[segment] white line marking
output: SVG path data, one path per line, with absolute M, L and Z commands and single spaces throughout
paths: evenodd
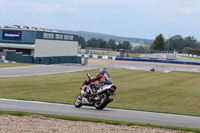
M 12 101 L 21 102 L 34 103 L 44 104 L 48 104 L 61 105 L 66 105 L 68 104 L 55 103 L 42 102 L 38 101 L 34 101 L 22 100 L 12 99 L 8 99 L 0 98 L 0 101 Z

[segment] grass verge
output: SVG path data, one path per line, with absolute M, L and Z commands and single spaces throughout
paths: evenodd
M 101 123 L 109 124 L 114 125 L 132 126 L 139 126 L 150 127 L 157 128 L 170 129 L 175 130 L 188 131 L 198 133 L 200 133 L 200 129 L 186 128 L 177 127 L 163 126 L 147 124 L 143 124 L 139 123 L 128 122 L 112 120 L 98 119 L 90 118 L 78 117 L 66 116 L 56 115 L 46 114 L 32 113 L 22 112 L 6 111 L 0 111 L 0 114 L 5 114 L 9 115 L 22 116 L 39 115 L 46 117 L 49 117 L 59 119 L 65 120 L 78 121 L 92 122 Z
M 25 66 L 30 66 L 35 64 L 31 64 L 19 63 L 0 63 L 0 68 L 11 67 Z
M 125 55 L 123 56 L 128 57 L 140 57 L 140 54 L 132 53 L 125 53 Z
M 200 60 L 200 58 L 198 57 L 191 57 L 185 56 L 181 56 L 181 57 L 193 59 L 197 59 Z
M 189 115 L 196 116 L 200 116 L 200 96 L 199 98 L 200 90 L 199 88 L 200 84 L 200 73 L 184 72 L 161 73 L 157 72 L 136 71 L 123 69 L 113 69 L 109 68 L 108 71 L 112 78 L 113 83 L 118 87 L 116 93 L 116 94 L 113 98 L 115 100 L 106 107 L 124 109 L 166 113 L 177 114 Z M 89 70 L 85 71 L 59 74 L 26 77 L 0 78 L 0 98 L 15 99 L 28 100 L 50 102 L 58 103 L 73 104 L 76 97 L 80 92 L 80 88 L 84 80 L 87 79 L 86 73 L 90 73 L 92 75 L 96 75 L 99 70 Z
M 200 116 L 200 102 L 199 104 L 200 98 L 199 96 L 200 92 L 199 86 L 200 86 L 200 73 L 184 72 L 179 72 L 165 73 L 153 72 L 137 71 L 122 69 L 113 69 L 109 68 L 108 71 L 111 76 L 113 81 L 117 86 L 116 96 L 114 97 L 114 101 L 107 107 L 135 110 L 139 110 L 155 112 L 161 112 L 177 114 L 182 114 Z M 60 74 L 37 76 L 28 77 L 8 78 L 0 78 L 0 97 L 3 98 L 30 100 L 44 101 L 49 102 L 64 103 L 73 104 L 76 97 L 80 92 L 81 83 L 86 79 L 86 73 L 88 72 L 92 75 L 97 74 L 98 70 L 89 70 L 85 71 Z M 76 118 L 79 120 L 87 120 L 99 122 L 99 120 L 92 120 L 89 118 Z M 24 115 L 23 113 L 19 112 L 15 112 L 14 115 Z M 129 125 L 129 122 L 123 122 L 122 126 L 123 125 Z M 100 122 L 105 121 L 109 123 L 107 120 L 100 120 Z M 148 126 L 148 124 L 142 124 L 142 126 Z M 113 121 L 109 124 L 116 124 Z M 156 127 L 162 127 L 161 125 Z
M 103 52 L 95 52 L 92 54 L 97 55 L 103 55 L 116 56 L 112 54 L 113 53 Z M 140 57 L 140 54 L 132 53 L 125 53 L 124 56 L 127 57 Z

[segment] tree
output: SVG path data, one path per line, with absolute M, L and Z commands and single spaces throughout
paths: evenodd
M 190 47 L 185 47 L 183 50 L 184 53 L 189 54 L 200 55 L 200 49 L 194 49 Z
M 101 48 L 106 48 L 106 41 L 105 41 L 102 39 L 97 39 L 97 42 L 96 47 Z
M 122 49 L 122 44 L 123 43 L 119 42 L 118 43 L 116 46 L 116 48 L 117 50 Z
M 151 47 L 152 49 L 161 51 L 164 50 L 165 46 L 164 48 L 165 44 L 165 40 L 162 34 L 159 34 L 155 39 L 154 41 L 151 45 Z
M 87 47 L 96 47 L 97 42 L 95 38 L 92 38 L 88 40 L 87 43 Z
M 123 41 L 122 45 L 123 47 L 122 48 L 126 50 L 127 50 L 128 48 L 129 50 L 131 45 L 129 41 Z
M 85 39 L 81 36 L 79 36 L 78 39 L 78 44 L 82 45 L 81 46 L 81 48 L 85 48 L 86 47 L 86 43 Z
M 138 46 L 133 50 L 137 53 L 144 53 L 145 52 L 145 48 L 141 46 Z
M 183 53 L 188 54 L 193 54 L 193 51 L 194 49 L 190 47 L 186 47 L 183 49 Z
M 110 39 L 107 43 L 106 47 L 108 48 L 112 48 L 110 49 L 115 50 L 117 46 L 116 47 L 116 43 L 115 40 Z
M 123 41 L 123 43 L 119 42 L 117 46 L 116 44 L 116 49 L 120 50 L 118 49 L 124 49 L 125 50 L 130 49 L 130 42 L 128 41 Z
M 197 41 L 194 37 L 195 36 L 189 36 L 184 39 L 186 43 L 186 46 L 192 48 L 196 49 L 199 48 Z
M 182 37 L 181 35 L 176 35 L 174 36 L 173 36 L 165 42 L 167 43 L 165 44 L 169 44 L 169 50 L 173 51 L 174 49 L 183 50 L 186 46 L 187 45 L 185 41 Z

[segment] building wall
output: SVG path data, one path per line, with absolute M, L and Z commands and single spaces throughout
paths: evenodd
M 47 57 L 40 57 L 26 56 L 21 53 L 17 53 L 14 51 L 4 51 L 6 52 L 6 56 L 5 59 L 9 61 L 13 61 L 19 63 L 27 63 L 44 64 L 59 64 L 68 63 L 81 64 L 81 57 L 75 56 L 57 56 L 53 57 L 55 56 Z
M 58 56 L 75 56 L 77 55 L 78 43 L 77 41 L 70 41 L 54 40 L 50 40 L 36 39 L 35 45 L 34 56 L 35 57 L 41 57 Z
M 78 41 L 78 35 L 64 33 L 54 32 L 39 31 L 36 31 L 36 39 L 40 39 L 51 40 L 56 40 L 71 41 Z

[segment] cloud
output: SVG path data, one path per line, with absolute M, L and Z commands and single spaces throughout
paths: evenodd
M 31 0 L 33 1 L 27 0 L 21 0 L 16 1 L 12 0 L 6 1 L 0 0 L 0 10 L 3 11 L 13 11 L 17 12 L 22 11 L 25 13 L 28 12 L 36 12 L 47 13 L 59 11 L 73 11 L 74 9 L 74 8 L 66 6 L 61 3 L 59 3 L 55 0 L 50 1 L 44 0 Z
M 187 8 L 183 10 L 183 14 L 184 13 L 187 15 L 194 13 L 194 9 L 192 8 Z
M 56 0 L 0 0 L 0 8 L 1 24 L 13 24 L 13 22 L 26 25 L 33 25 L 37 24 L 39 26 L 55 27 L 70 28 L 73 30 L 86 30 L 98 32 L 99 31 L 103 33 L 104 31 L 117 32 L 120 34 L 129 34 L 130 37 L 131 32 L 137 35 L 140 34 L 145 34 L 148 28 L 148 34 L 153 34 L 153 31 L 158 31 L 160 34 L 162 31 L 173 32 L 168 30 L 169 29 L 180 31 L 180 29 L 186 30 L 189 24 L 197 27 L 200 22 L 199 18 L 200 14 L 200 0 L 122 0 Z M 197 28 L 191 28 L 190 34 L 192 34 L 194 30 L 197 30 Z M 165 27 L 169 27 L 166 30 Z M 181 27 L 178 30 L 177 27 Z M 189 33 L 189 30 L 185 31 Z
M 146 14 L 156 13 L 157 14 L 160 12 L 177 12 L 182 13 L 187 15 L 193 13 L 199 9 L 198 5 L 200 5 L 200 3 L 196 0 L 143 0 L 122 0 L 124 1 L 118 0 L 103 0 L 99 1 L 95 0 L 17 0 L 19 1 L 13 0 L 4 1 L 6 0 L 0 0 L 0 10 L 2 11 L 8 9 L 10 10 L 21 11 L 48 13 L 61 11 L 66 12 L 72 12 L 76 13 L 81 12 L 81 13 L 88 12 L 105 11 L 110 12 L 126 12 L 129 14 L 133 14 L 138 11 L 138 15 L 141 12 L 146 12 Z

